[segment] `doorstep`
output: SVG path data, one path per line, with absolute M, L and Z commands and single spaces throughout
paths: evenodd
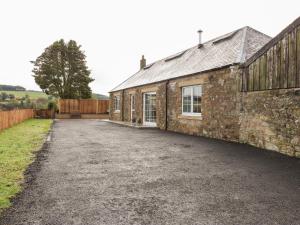
M 130 127 L 141 129 L 159 129 L 157 128 L 159 127 L 155 126 L 139 125 L 135 123 L 128 122 L 122 121 L 121 121 L 105 120 L 101 120 L 104 121 L 109 122 L 111 123 L 120 125 Z

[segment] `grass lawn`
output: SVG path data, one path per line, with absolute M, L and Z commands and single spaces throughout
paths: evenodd
M 24 178 L 23 174 L 28 166 L 34 159 L 34 152 L 40 149 L 43 143 L 45 137 L 51 125 L 52 120 L 45 120 L 31 119 L 23 122 L 13 127 L 0 132 L 0 212 L 5 208 L 10 206 L 10 201 L 8 200 L 21 190 L 21 184 Z

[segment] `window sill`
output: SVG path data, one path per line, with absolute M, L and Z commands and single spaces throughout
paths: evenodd
M 202 120 L 202 115 L 186 115 L 182 114 L 178 116 L 179 119 L 183 119 L 196 120 Z
M 119 112 L 120 114 L 120 110 L 115 110 L 114 113 L 118 114 Z

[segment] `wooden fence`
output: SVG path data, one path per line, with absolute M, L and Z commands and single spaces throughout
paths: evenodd
M 20 109 L 20 110 L 2 111 L 0 111 L 0 131 L 7 128 L 11 127 L 16 124 L 21 122 L 27 119 L 35 117 L 34 116 L 34 110 L 32 109 Z
M 300 87 L 300 17 L 286 28 L 249 59 L 245 64 L 246 67 L 242 79 L 242 91 L 256 91 L 276 89 L 295 88 Z
M 105 100 L 87 99 L 60 99 L 58 105 L 60 114 L 70 114 L 74 113 L 87 114 L 101 114 L 108 113 L 109 105 L 109 100 Z
M 48 119 L 55 118 L 55 114 L 54 110 L 46 109 L 35 109 L 34 112 L 34 116 L 35 118 Z

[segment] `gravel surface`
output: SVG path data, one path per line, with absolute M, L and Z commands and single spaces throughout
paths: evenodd
M 21 225 L 25 224 L 44 225 L 59 225 L 80 224 L 89 225 L 150 224 L 157 225 L 168 224 L 172 225 L 220 224 L 289 224 L 300 224 L 300 160 L 245 145 L 151 129 L 145 130 L 125 127 L 98 120 L 57 120 L 53 127 L 52 139 L 39 154 L 37 160 L 29 169 L 26 176 L 25 190 L 14 200 L 13 207 L 4 212 L 0 221 L 0 225 Z

